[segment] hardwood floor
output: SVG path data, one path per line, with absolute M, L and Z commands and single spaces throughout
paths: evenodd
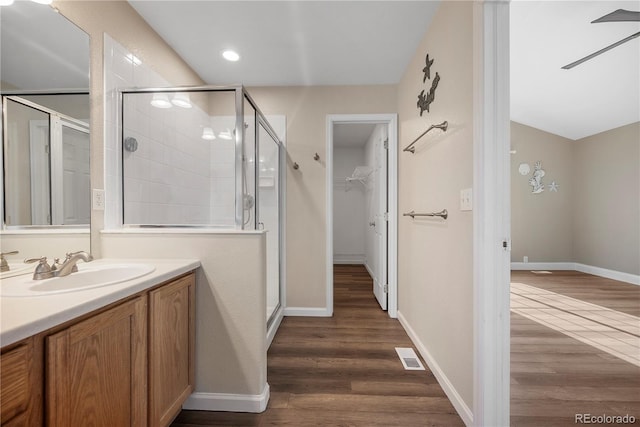
M 608 415 L 612 416 L 629 414 L 635 417 L 636 423 L 640 422 L 640 368 L 607 352 L 573 338 L 567 334 L 512 312 L 511 317 L 511 426 L 566 426 L 575 425 L 575 414 Z M 522 283 L 620 312 L 638 316 L 640 312 L 640 287 L 573 271 L 554 272 L 549 275 L 534 274 L 530 272 L 513 271 L 512 282 Z M 627 333 L 629 342 L 637 343 L 637 334 Z M 590 318 L 589 311 L 579 311 L 581 319 Z M 597 330 L 606 331 L 606 325 L 596 322 Z M 571 309 L 562 316 L 571 316 Z M 596 306 L 589 310 L 597 310 Z
M 371 279 L 363 266 L 336 265 L 334 269 L 334 317 L 328 318 L 285 317 L 268 352 L 268 379 L 271 389 L 271 397 L 267 410 L 261 414 L 252 414 L 196 411 L 182 411 L 172 425 L 176 427 L 199 426 L 413 426 L 460 426 L 464 425 L 433 375 L 428 371 L 405 371 L 395 351 L 395 347 L 412 347 L 412 343 L 397 320 L 391 319 L 379 307 L 373 295 Z

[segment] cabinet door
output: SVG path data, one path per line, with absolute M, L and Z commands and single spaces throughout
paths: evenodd
M 0 425 L 5 426 L 17 426 L 38 425 L 42 424 L 42 365 L 43 361 L 42 350 L 37 348 L 34 337 L 30 337 L 8 350 L 3 351 L 0 357 L 0 383 L 1 387 L 0 408 Z
M 150 292 L 149 297 L 149 328 L 149 426 L 167 426 L 179 412 L 182 404 L 193 391 L 194 378 L 195 296 L 195 274 L 191 274 Z
M 47 367 L 46 371 L 47 385 L 46 415 L 49 426 L 67 427 L 72 426 L 146 426 L 146 297 L 138 297 L 78 323 L 47 338 Z

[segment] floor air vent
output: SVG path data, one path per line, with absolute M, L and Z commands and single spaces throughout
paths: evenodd
M 403 365 L 405 370 L 425 370 L 425 369 L 415 352 L 412 348 L 402 348 L 396 347 L 395 349 Z

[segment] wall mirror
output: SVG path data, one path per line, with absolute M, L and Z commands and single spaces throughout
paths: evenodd
M 38 228 L 89 228 L 90 214 L 89 151 L 89 36 L 50 6 L 23 1 L 0 7 L 0 87 L 2 94 L 2 199 L 3 229 Z

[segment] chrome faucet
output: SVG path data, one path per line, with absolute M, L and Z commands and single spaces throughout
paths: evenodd
M 20 253 L 17 251 L 12 251 L 10 252 L 0 253 L 0 271 L 3 272 L 9 271 L 10 269 L 9 265 L 4 257 L 6 255 L 14 255 Z
M 67 253 L 65 259 L 63 263 L 55 266 L 57 267 L 53 271 L 53 277 L 62 277 L 78 271 L 77 262 L 81 260 L 85 262 L 89 262 L 93 260 L 93 258 L 91 254 L 84 251 L 80 251 L 72 253 Z
M 49 265 L 46 257 L 36 258 L 25 260 L 25 263 L 31 263 L 38 262 L 33 275 L 33 280 L 37 280 L 48 279 L 54 277 L 63 277 L 78 271 L 77 262 L 81 260 L 85 262 L 89 262 L 93 260 L 92 255 L 84 251 L 78 251 L 80 252 L 67 253 L 64 262 L 61 264 L 58 263 L 58 259 L 55 259 L 53 265 Z

